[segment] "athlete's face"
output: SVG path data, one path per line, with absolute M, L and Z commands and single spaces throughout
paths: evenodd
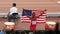
M 33 11 L 32 16 L 35 17 L 35 13 Z

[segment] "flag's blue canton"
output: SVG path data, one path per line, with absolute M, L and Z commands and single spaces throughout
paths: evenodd
M 22 13 L 22 16 L 28 15 L 31 16 L 32 14 L 32 10 L 28 10 L 24 9 Z

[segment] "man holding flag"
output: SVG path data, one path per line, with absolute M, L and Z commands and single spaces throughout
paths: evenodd
M 40 10 L 24 10 L 22 15 L 25 16 L 28 16 L 26 17 L 25 18 L 24 20 L 23 18 L 21 19 L 25 21 L 26 20 L 31 20 L 30 30 L 36 30 L 36 27 L 37 19 L 38 17 L 39 19 L 40 15 L 41 17 L 44 12 L 45 11 L 47 10 L 40 11 L 42 12 L 40 13 L 39 14 Z M 38 15 L 35 13 L 38 12 Z M 37 15 L 37 16 L 36 17 L 36 15 Z M 30 19 L 27 19 L 28 18 Z
M 31 21 L 30 30 L 36 30 L 36 18 L 40 18 L 39 17 L 41 14 L 39 16 L 35 16 L 35 11 L 34 13 L 33 11 L 32 16 L 27 15 L 25 16 L 29 17 Z
M 36 20 L 35 13 L 33 13 L 32 16 L 28 16 L 28 14 L 27 17 L 29 17 L 31 20 L 30 30 L 35 30 L 36 28 Z

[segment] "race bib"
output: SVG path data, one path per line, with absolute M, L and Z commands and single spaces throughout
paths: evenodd
M 32 21 L 32 24 L 36 24 L 36 21 Z

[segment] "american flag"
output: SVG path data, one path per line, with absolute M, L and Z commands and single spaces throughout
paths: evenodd
M 26 12 L 30 17 L 34 11 L 36 15 L 36 16 L 40 15 L 41 11 L 42 12 L 45 12 L 41 14 L 43 15 L 39 16 L 39 18 L 35 18 L 38 20 L 35 22 L 40 23 L 45 23 L 46 21 L 46 12 L 42 11 L 44 10 L 23 10 L 21 20 L 21 22 L 26 23 L 31 23 L 31 20 L 23 13 Z

